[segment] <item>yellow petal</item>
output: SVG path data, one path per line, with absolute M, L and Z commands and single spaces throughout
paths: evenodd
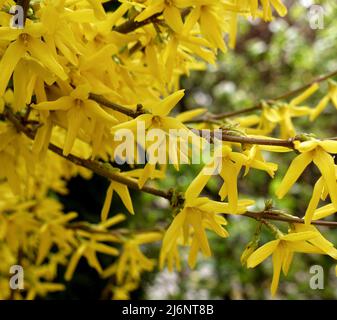
M 144 124 L 144 128 L 146 129 L 150 126 L 152 122 L 153 116 L 149 114 L 143 114 L 145 115 L 141 115 L 135 119 L 125 122 L 119 124 L 114 126 L 111 130 L 111 133 L 115 133 L 119 130 L 123 130 L 125 129 L 133 131 L 133 132 L 137 130 L 137 124 L 141 122 L 145 123 Z
M 176 32 L 180 34 L 183 28 L 183 22 L 181 16 L 180 10 L 174 6 L 166 6 L 163 15 L 166 22 L 169 26 L 171 28 Z
M 281 17 L 284 17 L 287 13 L 287 7 L 283 4 L 281 0 L 270 0 L 270 1 L 272 5 Z
M 0 78 L 0 96 L 3 96 L 7 87 L 8 83 L 17 64 L 25 53 L 25 48 L 21 43 L 20 41 L 15 41 L 9 45 L 1 59 L 0 64 L 1 75 Z
M 277 239 L 269 242 L 265 244 L 259 248 L 254 252 L 251 254 L 247 261 L 247 267 L 249 268 L 253 268 L 269 257 L 275 250 L 280 242 L 281 241 Z
M 32 106 L 34 109 L 51 111 L 54 110 L 66 110 L 72 108 L 74 105 L 74 101 L 71 97 L 67 96 L 65 96 L 53 101 L 48 101 L 42 102 L 38 104 L 33 104 Z
M 313 217 L 313 220 L 317 220 L 322 219 L 333 214 L 337 211 L 333 204 L 328 204 L 316 210 Z
M 328 95 L 324 97 L 312 111 L 310 117 L 310 121 L 312 121 L 314 120 L 321 114 L 328 104 L 330 100 L 330 98 Z
M 324 141 L 320 141 L 319 144 L 326 152 L 334 154 L 337 154 L 337 141 L 330 140 L 326 140 Z
M 112 124 L 116 124 L 118 121 L 114 116 L 104 110 L 99 104 L 94 101 L 90 100 L 85 100 L 84 105 L 85 110 L 89 116 L 96 120 L 98 120 Z
M 102 222 L 106 221 L 110 210 L 112 200 L 113 192 L 113 182 L 111 182 L 107 190 L 107 191 L 104 204 L 101 213 L 101 220 Z
M 135 19 L 135 21 L 139 22 L 143 21 L 160 12 L 164 10 L 164 1 L 159 1 L 157 4 L 153 5 L 151 5 L 148 7 L 138 15 L 137 16 Z
M 100 223 L 100 226 L 103 228 L 108 228 L 121 222 L 125 220 L 126 218 L 127 217 L 123 214 L 118 214 L 105 221 Z
M 309 243 L 304 241 L 299 241 L 295 242 L 288 242 L 286 247 L 295 252 L 305 253 L 316 254 L 324 254 L 324 251 L 317 247 L 316 247 Z
M 282 237 L 281 240 L 293 242 L 296 241 L 300 241 L 309 240 L 318 236 L 319 235 L 317 232 L 311 231 L 303 231 L 305 232 L 290 233 Z
M 183 112 L 179 114 L 176 118 L 179 121 L 183 123 L 189 121 L 198 117 L 206 113 L 208 109 L 202 108 L 192 110 Z
M 328 189 L 331 200 L 331 201 L 336 209 L 337 209 L 337 185 L 335 173 L 334 160 L 331 155 L 330 155 L 321 149 L 316 149 L 313 161 L 320 171 L 324 179 Z
M 177 241 L 177 239 L 179 236 L 182 230 L 182 228 L 185 222 L 187 212 L 185 211 L 187 210 L 182 210 L 174 219 L 170 226 L 166 232 L 163 241 L 161 252 L 161 254 L 165 255 L 170 251 Z
M 73 255 L 70 260 L 64 276 L 66 281 L 70 281 L 72 277 L 78 263 L 86 248 L 86 246 L 85 245 L 81 245 Z
M 303 142 L 297 141 L 294 142 L 295 148 L 297 150 L 301 152 L 302 153 L 311 151 L 317 148 L 317 147 L 319 143 L 317 140 L 312 140 L 314 141 L 307 141 Z
M 316 209 L 320 200 L 323 191 L 324 185 L 324 179 L 321 177 L 316 183 L 314 187 L 313 193 L 306 211 L 305 214 L 304 221 L 305 219 L 305 224 L 310 224 L 313 217 Z
M 282 262 L 284 255 L 284 253 L 281 248 L 277 248 L 273 254 L 272 260 L 273 262 L 273 277 L 271 285 L 271 293 L 273 297 L 276 293 L 278 287 L 281 269 L 282 267 Z
M 98 243 L 94 242 L 96 243 L 91 243 L 90 246 L 92 248 L 96 251 L 109 255 L 113 256 L 117 256 L 119 255 L 119 251 L 115 248 L 109 246 L 101 243 Z
M 287 275 L 289 271 L 290 266 L 293 259 L 293 255 L 294 255 L 292 251 L 287 247 L 287 250 L 285 251 L 282 266 L 282 270 L 285 275 Z
M 67 112 L 67 116 L 68 126 L 67 133 L 63 150 L 63 153 L 66 157 L 70 153 L 72 149 L 76 139 L 82 123 L 84 119 L 81 108 L 79 107 L 73 107 Z
M 199 250 L 199 245 L 196 237 L 193 237 L 192 243 L 190 249 L 188 259 L 188 264 L 191 269 L 194 269 L 196 264 L 198 252 Z
M 295 98 L 292 101 L 291 99 L 290 105 L 295 106 L 299 105 L 300 104 L 307 99 L 316 92 L 319 88 L 319 87 L 318 83 L 314 83 L 300 95 Z
M 292 186 L 298 179 L 302 173 L 312 160 L 312 158 L 311 154 L 307 153 L 302 153 L 293 160 L 286 174 L 276 192 L 276 194 L 278 198 L 282 198 L 288 191 Z
M 156 164 L 147 163 L 144 168 L 143 171 L 142 176 L 141 174 L 140 178 L 138 182 L 138 185 L 140 189 L 143 188 L 143 187 L 148 180 L 148 179 L 152 178 L 154 172 L 156 167 Z
M 178 103 L 184 96 L 184 94 L 185 90 L 179 90 L 167 97 L 152 108 L 152 112 L 154 115 L 161 116 L 167 116 L 171 111 Z
M 127 186 L 116 182 L 111 182 L 113 183 L 113 187 L 114 189 L 120 197 L 123 203 L 127 209 L 131 214 L 134 214 L 134 211 L 132 201 Z
M 29 52 L 30 52 L 33 57 L 37 59 L 37 61 L 42 63 L 48 70 L 52 72 L 64 81 L 67 80 L 68 76 L 61 65 L 59 63 L 54 56 L 53 52 L 50 50 L 46 43 L 42 42 L 42 41 L 35 38 L 30 37 L 28 43 Z
M 197 198 L 208 182 L 209 180 L 212 176 L 208 174 L 208 176 L 205 172 L 205 170 L 204 168 L 192 182 L 187 189 L 185 193 L 185 198 L 186 196 L 187 201 L 193 201 L 193 199 Z
M 233 162 L 224 159 L 222 164 L 223 168 L 220 174 L 221 176 L 224 180 L 227 185 L 228 199 L 228 205 L 230 212 L 235 213 L 236 213 L 238 205 L 238 198 L 237 181 L 238 175 L 240 168 L 241 167 L 237 165 L 232 163 Z

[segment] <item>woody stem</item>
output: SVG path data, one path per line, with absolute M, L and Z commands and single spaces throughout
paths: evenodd
M 95 173 L 110 180 L 118 182 L 127 186 L 132 189 L 138 190 L 150 194 L 164 198 L 172 202 L 175 193 L 170 190 L 167 191 L 153 188 L 145 185 L 143 188 L 139 188 L 137 181 L 112 172 L 107 168 L 100 161 L 84 159 L 72 154 L 65 156 L 62 149 L 55 145 L 50 143 L 47 148 L 54 153 L 66 159 L 74 164 L 90 170 Z M 260 221 L 264 219 L 290 223 L 297 223 L 304 224 L 304 219 L 296 217 L 285 216 L 281 216 L 267 210 L 268 211 L 256 212 L 252 212 L 248 211 L 241 215 Z M 23 124 L 20 118 L 15 115 L 7 106 L 3 115 L 3 116 L 11 122 L 19 132 L 21 132 L 29 138 L 33 140 L 35 137 L 35 132 Z M 313 225 L 337 228 L 337 222 L 317 220 L 312 222 Z
M 278 101 L 283 100 L 296 95 L 297 94 L 307 89 L 312 85 L 316 83 L 320 83 L 325 81 L 328 79 L 333 77 L 337 75 L 337 70 L 335 70 L 327 74 L 317 78 L 310 82 L 302 86 L 273 98 L 274 99 L 269 99 L 269 101 Z M 210 115 L 211 120 L 217 120 L 221 119 L 228 118 L 256 111 L 262 109 L 262 104 L 261 102 L 252 107 L 231 112 L 227 112 L 214 115 Z

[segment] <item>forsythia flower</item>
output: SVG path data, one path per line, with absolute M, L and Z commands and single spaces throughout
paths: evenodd
M 9 27 L 0 27 L 0 39 L 4 41 L 12 41 L 5 52 L 0 62 L 0 70 L 2 70 L 0 81 L 0 97 L 4 94 L 10 78 L 19 61 L 24 58 L 27 53 L 38 62 L 43 64 L 48 70 L 65 81 L 68 77 L 63 68 L 57 60 L 52 50 L 41 40 L 41 36 L 45 30 L 44 29 L 42 23 L 35 23 L 27 26 L 23 29 L 13 29 Z
M 33 106 L 36 110 L 47 110 L 45 111 L 58 110 L 67 111 L 68 129 L 63 150 L 63 155 L 68 155 L 71 151 L 79 131 L 84 121 L 88 117 L 98 120 L 108 125 L 112 125 L 118 122 L 116 118 L 102 109 L 98 103 L 88 98 L 90 90 L 88 86 L 83 85 L 78 87 L 69 94 L 69 96 L 64 96 L 54 101 L 46 101 Z
M 301 103 L 311 97 L 319 88 L 318 84 L 316 82 L 298 96 L 290 101 L 289 104 L 277 104 L 273 106 L 270 106 L 264 103 L 263 106 L 263 113 L 259 127 L 261 134 L 268 134 L 273 131 L 278 123 L 280 127 L 280 138 L 286 139 L 287 138 L 293 138 L 296 134 L 295 128 L 292 121 L 292 118 L 301 117 L 312 114 L 311 113 L 313 110 L 306 106 L 299 106 Z
M 320 171 L 325 183 L 332 202 L 335 208 L 337 209 L 337 186 L 335 170 L 334 160 L 330 153 L 335 154 L 337 153 L 337 141 L 324 141 L 312 140 L 303 142 L 295 141 L 295 149 L 302 153 L 293 160 L 286 174 L 278 188 L 276 194 L 279 198 L 283 197 L 297 180 L 308 165 L 313 161 Z M 311 220 L 312 210 L 310 210 L 306 219 L 307 223 Z
M 311 111 L 310 120 L 312 121 L 314 120 L 321 114 L 328 104 L 331 101 L 337 110 L 337 84 L 334 80 L 329 80 L 329 87 L 328 94 L 322 98 L 315 108 Z
M 181 15 L 180 9 L 188 7 L 193 5 L 195 1 L 187 0 L 172 0 L 168 1 L 164 0 L 150 0 L 145 2 L 146 9 L 139 14 L 135 20 L 140 22 L 158 13 L 162 12 L 166 23 L 176 32 L 180 32 L 183 27 L 183 23 Z
M 195 265 L 197 256 L 199 249 L 207 257 L 211 256 L 211 252 L 205 231 L 206 228 L 212 230 L 219 236 L 224 238 L 228 236 L 228 232 L 222 227 L 228 223 L 224 217 L 219 214 L 224 213 L 232 213 L 228 204 L 210 200 L 206 198 L 198 196 L 209 180 L 210 176 L 205 174 L 203 169 L 185 192 L 185 201 L 184 206 L 177 215 L 168 229 L 165 234 L 160 255 L 160 266 L 163 267 L 166 260 L 171 271 L 175 262 L 179 268 L 179 256 L 177 247 L 181 239 L 184 244 L 188 243 L 191 235 L 191 244 L 188 262 L 191 267 Z M 235 213 L 239 214 L 246 212 L 246 207 L 251 205 L 255 202 L 248 200 L 242 200 L 238 202 L 238 207 Z
M 131 239 L 126 241 L 123 246 L 123 250 L 115 266 L 115 263 L 110 267 L 104 271 L 103 276 L 108 277 L 115 273 L 116 275 L 117 284 L 121 284 L 127 279 L 125 278 L 128 274 L 133 281 L 138 281 L 142 272 L 145 271 L 150 271 L 154 268 L 155 264 L 155 260 L 147 258 L 140 249 L 141 245 L 152 243 L 159 241 L 163 238 L 161 233 L 151 232 L 153 233 L 143 233 L 135 236 Z
M 69 281 L 72 278 L 78 263 L 82 256 L 85 257 L 89 265 L 96 270 L 99 274 L 103 274 L 103 270 L 101 265 L 97 257 L 97 252 L 111 256 L 119 256 L 119 251 L 115 248 L 111 246 L 104 243 L 103 242 L 117 243 L 121 241 L 115 235 L 107 233 L 101 234 L 100 235 L 99 231 L 107 231 L 110 227 L 115 225 L 119 223 L 125 219 L 125 216 L 123 214 L 119 214 L 103 222 L 96 226 L 97 234 L 84 231 L 78 229 L 77 233 L 80 237 L 80 241 L 75 241 L 76 250 L 70 259 L 65 273 L 65 280 Z
M 229 146 L 224 145 L 214 151 L 214 159 L 207 165 L 216 168 L 224 182 L 219 192 L 222 201 L 228 197 L 228 207 L 231 213 L 235 213 L 238 208 L 238 195 L 237 182 L 239 173 L 242 167 L 246 165 L 246 175 L 248 172 L 249 168 L 256 168 L 260 170 L 264 170 L 268 172 L 272 175 L 277 168 L 276 164 L 266 163 L 260 159 L 255 159 L 256 153 L 256 147 L 252 148 L 248 156 L 242 153 L 234 152 L 232 150 Z
M 113 181 L 112 181 L 107 191 L 106 197 L 103 208 L 102 207 L 101 218 L 102 222 L 107 220 L 111 204 L 113 193 L 114 191 L 119 195 L 122 200 L 123 203 L 128 210 L 131 214 L 134 214 L 134 211 L 131 198 L 128 190 L 127 186 L 117 182 Z
M 337 250 L 332 247 L 330 243 L 322 237 L 315 227 L 310 228 L 296 224 L 296 231 L 285 235 L 281 234 L 277 239 L 269 242 L 259 248 L 250 255 L 247 261 L 247 268 L 254 268 L 270 256 L 272 254 L 273 268 L 273 277 L 271 285 L 271 292 L 273 296 L 277 292 L 281 269 L 285 275 L 287 275 L 295 252 L 313 253 L 328 254 L 332 256 L 336 259 L 337 257 Z
M 133 132 L 137 132 L 137 128 L 140 124 L 143 125 L 145 130 L 152 129 L 159 129 L 161 130 L 170 137 L 170 130 L 183 130 L 187 133 L 189 132 L 188 128 L 181 122 L 178 119 L 168 116 L 171 111 L 184 96 L 184 90 L 180 90 L 169 96 L 156 104 L 153 104 L 151 108 L 148 108 L 151 112 L 139 116 L 135 119 L 123 123 L 113 127 L 111 131 L 114 133 L 120 130 L 130 129 Z M 149 178 L 153 179 L 154 177 L 156 166 L 158 159 L 152 159 L 150 158 L 144 169 L 143 174 L 139 180 L 139 186 L 141 189 Z M 165 149 L 168 153 L 168 157 L 171 163 L 177 164 L 178 155 L 178 150 L 171 150 L 165 146 Z M 160 146 L 166 143 L 165 135 L 163 141 L 159 141 Z M 152 145 L 152 142 L 149 146 L 145 144 L 140 146 L 146 149 Z M 138 135 L 137 137 L 139 144 L 142 137 Z

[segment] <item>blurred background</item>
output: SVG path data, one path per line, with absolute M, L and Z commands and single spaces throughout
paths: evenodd
M 236 49 L 220 57 L 217 66 L 209 66 L 205 72 L 193 72 L 189 78 L 182 79 L 182 87 L 187 89 L 186 97 L 181 106 L 181 111 L 187 110 L 197 107 L 205 107 L 215 113 L 240 109 L 252 106 L 262 99 L 272 98 L 309 82 L 318 76 L 337 69 L 337 4 L 335 0 L 325 1 L 300 0 L 286 2 L 289 8 L 289 15 L 284 19 L 276 19 L 269 24 L 259 21 L 249 22 L 241 21 L 239 27 L 239 35 Z M 254 233 L 258 223 L 247 218 L 229 217 L 228 230 L 231 236 L 224 240 L 210 233 L 209 239 L 213 254 L 212 258 L 205 260 L 200 254 L 196 270 L 189 270 L 185 259 L 181 273 L 170 273 L 166 270 L 144 274 L 140 288 L 132 293 L 131 299 L 271 299 L 269 288 L 272 276 L 271 259 L 254 269 L 247 269 L 240 264 L 240 257 L 242 252 Z M 335 275 L 335 264 L 331 258 L 317 255 L 295 255 L 288 278 L 282 276 L 276 299 L 337 299 L 337 279 Z M 295 215 L 302 216 L 310 199 L 313 186 L 319 174 L 311 166 L 281 202 L 273 198 L 274 190 L 282 178 L 294 154 L 280 154 L 270 160 L 279 164 L 280 168 L 273 182 L 264 172 L 253 171 L 244 179 L 240 178 L 239 185 L 241 197 L 245 195 L 257 200 L 257 209 L 263 209 L 266 197 L 273 199 L 276 207 L 286 209 Z M 82 218 L 97 223 L 107 187 L 106 181 L 96 176 L 90 181 L 85 181 L 79 178 L 74 179 L 69 183 L 70 193 L 66 196 L 59 196 L 64 204 L 66 211 L 76 210 Z M 68 284 L 65 292 L 50 294 L 48 298 L 76 299 L 80 298 L 93 299 L 105 298 L 104 293 L 108 281 L 100 279 L 94 270 L 89 267 L 85 261 L 81 260 L 72 283 Z M 135 191 L 132 196 L 137 214 L 128 220 L 128 227 L 145 229 L 150 228 L 158 221 L 170 222 L 171 214 L 166 202 Z M 321 137 L 337 136 L 337 112 L 331 105 L 313 124 L 306 119 L 294 120 L 298 132 L 314 133 Z M 200 170 L 200 166 L 183 166 L 180 172 L 171 171 L 160 187 L 167 188 L 174 186 L 183 191 Z M 308 17 L 309 9 L 312 4 L 320 4 L 324 9 L 324 29 L 311 29 Z M 324 270 L 324 290 L 310 290 L 310 268 L 314 265 L 321 265 Z M 217 198 L 220 181 L 214 178 L 205 191 L 212 197 Z M 329 240 L 337 245 L 337 230 L 321 229 Z M 147 256 L 157 258 L 160 244 L 144 248 Z M 316 94 L 308 104 L 313 107 L 326 91 L 327 83 L 322 85 L 321 94 Z M 114 198 L 111 213 L 123 212 L 124 208 L 116 197 Z M 63 276 L 64 271 L 61 267 L 57 281 L 64 282 Z M 271 239 L 265 230 L 261 243 Z M 187 254 L 182 251 L 182 256 L 186 258 Z M 108 265 L 112 261 L 102 261 Z

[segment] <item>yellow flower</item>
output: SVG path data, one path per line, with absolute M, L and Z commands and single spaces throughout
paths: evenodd
M 94 15 L 90 16 L 87 9 L 79 9 L 75 11 L 67 10 L 62 2 L 63 1 L 48 1 L 48 3 L 45 7 L 41 15 L 41 21 L 46 30 L 46 32 L 42 35 L 45 41 L 51 50 L 55 52 L 56 48 L 68 61 L 74 65 L 78 65 L 78 55 L 82 55 L 84 53 L 85 47 L 77 37 L 74 31 L 71 27 L 71 23 L 77 22 L 81 16 L 83 22 L 92 23 L 96 22 Z
M 68 123 L 67 134 L 63 150 L 63 155 L 68 155 L 71 151 L 82 124 L 86 119 L 90 118 L 101 121 L 107 125 L 112 125 L 118 122 L 114 116 L 107 112 L 96 102 L 88 98 L 90 90 L 89 85 L 81 85 L 72 91 L 68 96 L 64 96 L 54 101 L 47 101 L 31 106 L 35 109 L 43 111 L 68 111 L 66 112 Z
M 198 7 L 196 9 L 199 15 L 199 23 L 201 32 L 205 38 L 209 41 L 214 48 L 219 48 L 222 52 L 226 52 L 226 46 L 224 40 L 223 32 L 225 31 L 222 21 L 224 13 L 223 7 L 221 5 L 218 1 L 212 1 L 209 3 L 204 5 L 202 4 Z
M 280 137 L 284 139 L 291 138 L 296 135 L 296 131 L 292 121 L 293 118 L 302 117 L 311 114 L 312 111 L 313 110 L 306 106 L 299 106 L 302 102 L 306 100 L 316 92 L 319 88 L 318 84 L 316 82 L 306 90 L 287 104 L 283 103 L 270 106 L 264 103 L 263 106 L 263 111 L 260 126 L 263 134 L 268 134 L 272 132 L 278 123 L 280 126 L 280 130 L 281 132 Z
M 131 292 L 135 290 L 139 287 L 139 281 L 136 281 L 132 279 L 129 277 L 124 283 L 119 286 L 115 286 L 112 288 L 113 294 L 113 300 L 129 300 L 130 298 L 130 292 Z
M 334 81 L 330 79 L 329 82 L 329 87 L 328 94 L 322 98 L 315 108 L 311 111 L 310 120 L 312 121 L 316 119 L 323 111 L 327 106 L 330 101 L 332 102 L 336 109 L 337 109 L 337 83 Z
M 188 7 L 193 5 L 195 1 L 187 0 L 168 0 L 170 1 L 164 0 L 150 0 L 146 2 L 146 9 L 141 12 L 136 18 L 135 20 L 140 22 L 154 15 L 162 12 L 166 23 L 168 24 L 170 28 L 176 32 L 181 32 L 183 27 L 183 23 L 180 9 Z
M 130 274 L 131 278 L 135 280 L 139 280 L 140 274 L 144 271 L 150 271 L 154 268 L 155 264 L 155 260 L 147 258 L 141 251 L 139 247 L 146 243 L 156 242 L 162 239 L 162 235 L 159 233 L 149 233 L 139 236 L 135 236 L 135 238 L 129 241 L 124 244 L 123 251 L 118 261 L 116 274 L 117 278 L 117 283 L 122 283 L 124 276 L 127 272 Z
M 213 166 L 216 164 L 219 166 L 219 175 L 223 178 L 224 182 L 219 192 L 222 202 L 228 196 L 228 205 L 230 212 L 235 213 L 238 207 L 238 196 L 237 183 L 238 175 L 243 165 L 246 163 L 248 164 L 247 157 L 243 154 L 235 152 L 232 152 L 232 150 L 228 145 L 224 145 L 215 151 Z
M 334 160 L 330 153 L 335 154 L 337 153 L 337 141 L 324 141 L 312 140 L 303 142 L 295 141 L 295 149 L 302 153 L 296 157 L 292 162 L 287 172 L 277 190 L 276 194 L 279 198 L 283 198 L 284 196 L 292 186 L 298 179 L 307 166 L 312 162 L 317 166 L 324 180 L 332 202 L 335 208 L 337 209 L 337 185 L 335 171 Z M 310 217 L 309 215 L 306 222 L 310 221 Z M 316 192 L 314 196 L 317 196 Z
M 130 239 L 125 242 L 123 246 L 123 250 L 116 263 L 113 264 L 105 270 L 102 274 L 103 277 L 106 278 L 110 277 L 115 274 L 117 280 L 117 284 L 120 285 L 129 279 L 136 281 L 140 280 L 140 276 L 143 271 L 152 271 L 155 265 L 155 260 L 147 258 L 142 252 L 140 248 L 142 245 L 156 242 L 162 240 L 162 234 L 158 232 L 149 232 L 147 233 L 142 233 L 134 236 Z
M 179 130 L 183 129 L 188 135 L 189 131 L 188 128 L 176 118 L 168 116 L 171 111 L 182 98 L 184 95 L 184 90 L 180 90 L 172 94 L 159 102 L 147 108 L 150 113 L 143 114 L 134 119 L 117 125 L 112 128 L 110 132 L 114 133 L 118 131 L 127 129 L 136 132 L 138 123 L 144 124 L 144 129 L 159 129 L 163 131 L 163 133 L 170 135 L 170 130 L 174 129 Z M 143 173 L 139 180 L 139 186 L 141 189 L 149 178 L 154 178 L 156 170 L 156 160 L 148 159 L 149 161 L 144 168 Z M 179 150 L 174 150 L 170 149 L 165 146 L 165 149 L 169 158 L 173 164 L 177 164 Z M 159 145 L 157 149 L 160 149 L 160 145 L 169 143 L 165 136 L 163 136 L 163 140 L 159 141 Z M 147 148 L 155 143 L 148 143 L 143 147 Z M 140 140 L 140 136 L 136 137 Z M 182 136 L 181 141 L 184 140 Z
M 280 16 L 284 17 L 287 13 L 287 9 L 281 0 L 261 0 L 263 11 L 263 17 L 265 21 L 271 21 L 272 19 L 272 8 L 274 8 Z M 256 8 L 256 4 L 257 0 L 250 0 L 251 4 L 253 8 Z
M 178 246 L 181 240 L 185 245 L 191 241 L 190 254 L 189 252 L 188 263 L 191 268 L 195 267 L 198 251 L 200 250 L 204 256 L 209 257 L 211 253 L 205 230 L 206 229 L 212 230 L 219 236 L 224 238 L 228 237 L 228 233 L 224 227 L 227 223 L 224 217 L 219 214 L 224 213 L 232 213 L 228 204 L 211 200 L 203 197 L 198 196 L 207 183 L 211 176 L 205 174 L 205 169 L 203 169 L 185 192 L 185 201 L 184 206 L 177 215 L 168 229 L 165 234 L 160 255 L 160 263 L 161 269 L 164 265 L 167 259 L 169 267 L 172 268 L 174 260 L 179 268 L 179 261 Z M 246 212 L 246 207 L 251 205 L 255 202 L 248 200 L 242 200 L 238 202 L 238 207 L 236 213 L 240 214 Z
M 194 119 L 199 117 L 207 112 L 207 109 L 203 108 L 198 108 L 192 110 L 183 112 L 178 115 L 177 115 L 176 119 L 183 123 Z
M 247 157 L 247 159 L 244 164 L 245 168 L 246 167 L 245 171 L 245 175 L 247 175 L 251 167 L 252 168 L 253 168 L 267 172 L 271 178 L 273 178 L 278 168 L 278 165 L 274 163 L 268 162 L 266 162 L 262 154 L 263 147 L 256 145 L 254 145 L 249 147 L 244 151 L 244 153 Z
M 132 201 L 129 192 L 128 188 L 126 185 L 113 181 L 111 181 L 106 196 L 103 208 L 102 207 L 101 218 L 102 222 L 107 220 L 111 205 L 113 193 L 115 190 L 117 194 L 118 194 L 122 201 L 125 206 L 131 214 L 134 214 L 134 211 Z
M 162 100 L 157 103 L 153 103 L 146 108 L 150 113 L 147 113 L 139 116 L 135 119 L 117 125 L 112 128 L 112 133 L 113 133 L 120 129 L 129 129 L 133 131 L 137 130 L 137 122 L 144 122 L 145 126 L 145 129 L 154 128 L 161 129 L 167 132 L 171 129 L 187 129 L 181 122 L 174 118 L 168 116 L 171 111 L 184 96 L 184 90 L 179 90 Z
M 312 196 L 308 206 L 304 217 L 306 224 L 310 224 L 311 220 L 315 220 L 323 218 L 328 216 L 336 212 L 334 204 L 330 204 L 321 208 L 317 209 L 320 200 L 326 200 L 329 191 L 326 183 L 323 177 L 320 177 L 315 184 Z M 337 180 L 337 167 L 335 164 L 335 176 Z
M 331 242 L 324 238 L 322 234 L 319 232 L 317 228 L 312 225 L 296 224 L 294 224 L 294 230 L 297 232 L 314 232 L 318 235 L 308 240 L 309 243 L 314 246 L 322 252 L 327 255 L 336 260 L 337 258 L 337 250 Z
M 276 293 L 278 286 L 281 269 L 286 276 L 288 272 L 293 258 L 293 252 L 318 253 L 323 253 L 323 252 L 307 242 L 318 237 L 320 233 L 313 231 L 304 231 L 302 232 L 290 233 L 286 235 L 280 235 L 278 239 L 269 242 L 265 244 L 252 253 L 247 260 L 247 268 L 254 268 L 270 256 L 272 254 L 273 268 L 273 277 L 271 285 L 271 292 L 273 296 Z
M 1 77 L 0 78 L 0 97 L 4 94 L 10 78 L 18 63 L 27 53 L 38 62 L 43 64 L 47 69 L 61 79 L 65 81 L 68 77 L 62 65 L 57 60 L 53 51 L 48 47 L 46 43 L 41 40 L 41 35 L 46 31 L 41 23 L 35 23 L 26 26 L 24 29 L 13 29 L 9 27 L 0 27 L 0 40 L 7 41 L 11 41 L 11 42 L 6 49 L 4 54 L 0 62 Z
M 238 191 L 237 184 L 238 176 L 242 167 L 246 166 L 245 175 L 248 174 L 250 168 L 267 171 L 272 177 L 277 169 L 277 165 L 270 163 L 266 163 L 258 151 L 259 150 L 257 146 L 250 147 L 250 150 L 243 153 L 235 152 L 227 145 L 224 144 L 215 150 L 214 155 L 214 159 L 207 165 L 216 168 L 224 182 L 219 192 L 222 201 L 228 197 L 228 205 L 231 213 L 235 214 L 238 207 Z

